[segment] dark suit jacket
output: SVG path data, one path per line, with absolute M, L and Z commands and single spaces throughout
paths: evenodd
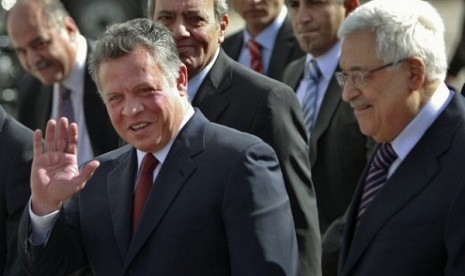
M 119 138 L 111 123 L 105 107 L 95 84 L 87 70 L 86 69 L 83 100 L 84 104 L 84 111 L 85 120 L 93 151 L 96 156 L 102 154 L 118 147 L 119 145 Z M 18 88 L 19 95 L 18 106 L 18 120 L 28 127 L 34 130 L 37 129 L 45 130 L 47 122 L 50 118 L 52 109 L 52 105 L 53 85 L 42 85 L 39 80 L 27 73 L 22 79 Z M 89 50 L 92 45 L 88 42 Z
M 355 275 L 359 276 L 408 275 L 465 275 L 465 222 L 463 213 L 465 209 L 465 171 L 460 165 L 464 159 L 465 145 L 465 99 L 457 94 L 391 176 L 381 191 L 370 205 L 360 222 L 357 234 L 353 237 L 354 218 L 363 188 L 360 182 L 348 212 L 348 218 L 345 230 L 340 260 L 340 275 Z M 361 179 L 365 178 L 365 171 Z
M 279 30 L 276 39 L 272 52 L 269 67 L 266 75 L 274 79 L 278 80 L 281 78 L 284 68 L 292 61 L 304 55 L 294 35 L 290 19 L 288 14 L 284 23 Z M 237 61 L 239 58 L 240 53 L 243 46 L 243 28 L 237 32 L 227 37 L 222 44 L 222 47 L 227 54 L 232 58 Z
M 310 144 L 312 176 L 315 187 L 321 231 L 324 233 L 329 225 L 339 217 L 343 215 L 349 204 L 360 176 L 372 151 L 373 142 L 361 133 L 352 108 L 342 100 L 342 90 L 334 76 L 330 82 L 321 106 L 312 134 Z M 283 75 L 283 81 L 296 91 L 303 76 L 305 64 L 305 56 L 288 65 Z
M 307 153 L 306 136 L 301 109 L 292 89 L 281 83 L 248 69 L 234 61 L 221 51 L 211 70 L 200 87 L 193 101 L 193 105 L 199 108 L 209 120 L 224 125 L 258 136 L 274 149 L 279 159 L 290 200 L 298 238 L 302 275 L 320 275 L 320 258 L 321 252 L 315 196 L 311 180 L 310 167 Z
M 20 217 L 23 210 L 30 196 L 30 173 L 33 154 L 32 146 L 33 136 L 33 132 L 22 125 L 5 112 L 5 111 L 0 105 L 0 275 L 17 276 L 27 275 L 18 258 L 17 241 L 17 234 Z
M 209 122 L 198 110 L 176 138 L 151 190 L 145 209 L 140 218 L 140 226 L 131 238 L 131 212 L 137 161 L 135 149 L 128 145 L 99 157 L 101 165 L 79 195 L 64 208 L 54 226 L 45 248 L 32 246 L 27 240 L 28 214 L 24 213 L 20 229 L 20 238 L 25 257 L 37 261 L 30 269 L 37 275 L 62 275 L 63 267 L 81 266 L 88 262 L 95 276 L 102 275 L 252 275 L 295 275 L 297 268 L 297 247 L 290 206 L 276 156 L 270 147 L 255 137 Z

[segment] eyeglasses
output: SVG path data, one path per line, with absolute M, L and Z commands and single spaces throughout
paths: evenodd
M 369 75 L 386 68 L 396 65 L 405 61 L 409 59 L 407 58 L 394 62 L 392 62 L 376 68 L 368 71 L 356 70 L 351 71 L 347 72 L 336 72 L 335 75 L 339 85 L 343 88 L 344 88 L 345 84 L 348 83 L 352 85 L 362 86 L 365 82 L 365 78 Z

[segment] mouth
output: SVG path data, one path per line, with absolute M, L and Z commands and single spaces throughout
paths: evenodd
M 43 71 L 49 68 L 50 66 L 51 68 L 52 63 L 45 60 L 41 61 L 34 65 L 33 69 L 35 70 L 33 71 L 39 71 L 37 72 Z
M 143 122 L 145 123 L 138 123 L 130 125 L 129 128 L 131 132 L 138 133 L 142 132 L 144 129 L 149 128 L 147 127 L 151 124 L 149 123 Z
M 354 112 L 362 112 L 372 108 L 373 106 L 370 104 L 358 101 L 353 101 L 349 103 L 351 104 L 350 105 L 354 110 Z

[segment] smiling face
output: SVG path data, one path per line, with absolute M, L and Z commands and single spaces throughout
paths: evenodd
M 206 66 L 213 58 L 220 45 L 224 40 L 225 31 L 228 23 L 228 17 L 225 15 L 219 23 L 215 17 L 214 8 L 214 0 L 157 0 L 155 6 L 153 19 L 160 22 L 169 28 L 176 43 L 178 52 L 181 60 L 188 68 L 189 78 L 194 76 Z
M 340 0 L 315 0 L 311 1 L 305 0 L 289 0 L 290 14 L 294 33 L 302 50 L 307 53 L 311 53 L 313 56 L 317 57 L 327 52 L 338 40 L 337 33 L 338 29 L 345 17 L 347 13 L 351 11 L 353 4 L 358 5 L 358 2 L 354 0 L 348 1 L 347 8 L 342 4 Z
M 413 74 L 410 70 L 412 61 L 408 60 L 395 66 L 392 66 L 368 75 L 365 78 L 364 84 L 359 86 L 346 83 L 343 92 L 343 100 L 349 103 L 354 110 L 355 115 L 362 133 L 373 138 L 378 142 L 388 142 L 393 140 L 407 125 L 419 111 L 421 105 L 419 96 L 417 92 L 412 92 L 410 84 Z M 383 61 L 376 56 L 374 51 L 375 47 L 375 37 L 373 32 L 366 30 L 349 35 L 343 40 L 342 47 L 340 64 L 342 71 L 347 72 L 354 70 L 368 71 L 383 65 Z
M 177 133 L 186 111 L 189 107 L 186 93 L 187 85 L 187 70 L 183 64 L 180 68 L 180 74 L 175 85 L 170 86 L 166 78 L 154 59 L 145 49 L 139 48 L 126 55 L 100 64 L 98 72 L 98 78 L 103 98 L 113 125 L 117 132 L 124 140 L 138 149 L 147 152 L 154 152 L 160 149 L 170 141 Z
M 272 23 L 279 14 L 284 4 L 284 0 L 231 0 L 231 5 L 237 12 L 246 22 L 247 28 L 250 33 L 255 36 Z
M 78 33 L 77 26 L 71 18 L 66 17 L 62 26 L 58 27 L 51 25 L 42 14 L 39 8 L 30 1 L 31 3 L 13 9 L 8 17 L 8 33 L 13 46 L 24 69 L 39 79 L 44 84 L 51 84 L 55 82 L 59 82 L 68 76 L 75 63 L 77 48 L 76 38 Z

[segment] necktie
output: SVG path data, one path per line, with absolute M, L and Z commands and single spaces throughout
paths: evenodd
M 372 202 L 386 182 L 389 169 L 392 163 L 397 159 L 397 155 L 394 151 L 390 143 L 385 143 L 380 146 L 377 151 L 375 156 L 370 164 L 370 166 L 366 178 L 362 196 L 360 202 L 358 210 L 357 219 L 357 229 L 359 223 L 362 216 L 366 211 L 368 206 Z
M 134 195 L 133 204 L 133 211 L 132 232 L 135 233 L 141 213 L 144 207 L 145 202 L 148 196 L 152 186 L 153 180 L 153 174 L 154 170 L 158 163 L 158 160 L 150 152 L 144 156 L 137 181 Z
M 304 119 L 306 125 L 307 133 L 310 142 L 311 133 L 316 117 L 317 104 L 318 88 L 318 84 L 321 77 L 321 72 L 316 61 L 317 60 L 312 60 L 307 64 L 306 71 L 307 87 L 306 92 L 303 98 L 302 103 L 302 108 Z
M 70 96 L 71 92 L 72 91 L 61 84 L 59 86 L 59 101 L 58 114 L 58 118 L 62 117 L 66 117 L 70 123 L 75 121 L 74 115 L 74 111 L 71 98 Z
M 261 47 L 255 40 L 251 39 L 248 43 L 248 47 L 251 61 L 251 68 L 257 72 L 262 73 L 263 73 L 263 67 L 261 51 Z

